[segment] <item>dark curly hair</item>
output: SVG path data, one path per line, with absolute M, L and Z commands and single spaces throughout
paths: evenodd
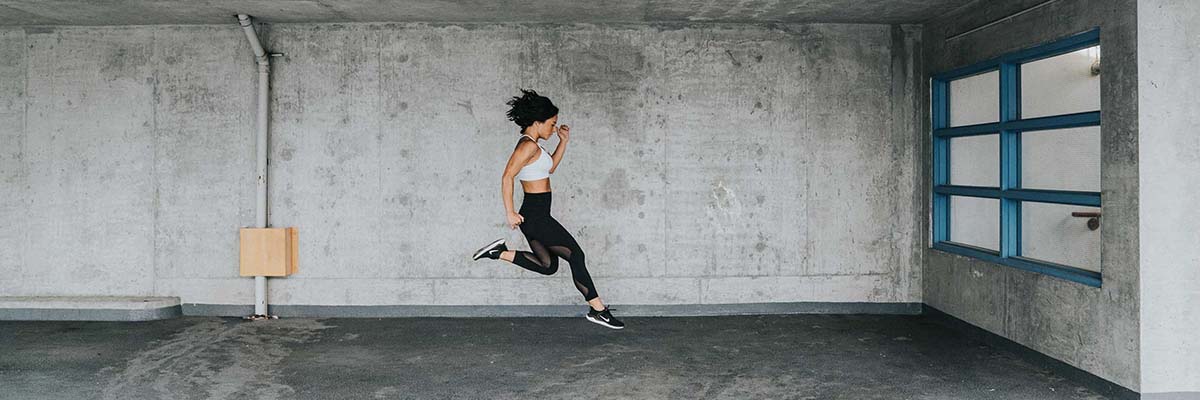
M 533 90 L 520 89 L 523 95 L 519 97 L 512 97 L 506 104 L 512 107 L 507 113 L 507 118 L 515 123 L 520 127 L 522 134 L 526 128 L 536 122 L 545 121 L 558 114 L 559 110 L 551 101 L 549 98 L 539 95 Z

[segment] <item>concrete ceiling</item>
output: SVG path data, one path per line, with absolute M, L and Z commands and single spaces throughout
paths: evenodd
M 918 23 L 947 12 L 975 0 L 524 0 L 169 0 L 0 0 L 0 25 L 138 25 L 161 24 L 217 24 L 234 23 L 233 13 L 246 13 L 265 23 L 321 22 L 437 22 L 632 23 L 683 22 L 811 22 L 876 23 Z

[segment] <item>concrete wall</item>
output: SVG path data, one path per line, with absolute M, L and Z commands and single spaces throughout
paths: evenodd
M 520 234 L 505 227 L 498 186 L 501 169 L 519 134 L 503 116 L 505 99 L 530 86 L 553 98 L 562 110 L 560 121 L 573 126 L 571 147 L 554 177 L 555 215 L 581 241 L 602 297 L 616 304 L 672 304 L 782 302 L 919 302 L 919 211 L 916 92 L 920 30 L 880 25 L 552 25 L 303 24 L 270 26 L 267 47 L 288 56 L 274 59 L 270 193 L 272 225 L 300 227 L 301 274 L 269 284 L 273 304 L 366 305 L 580 304 L 566 270 L 551 279 L 494 261 L 470 262 L 471 251 L 502 235 L 524 247 Z M 6 188 L 0 195 L 0 229 L 0 292 L 11 295 L 177 295 L 186 303 L 249 304 L 253 282 L 237 276 L 236 228 L 253 224 L 253 64 L 245 39 L 232 23 L 221 26 L 87 27 L 0 30 L 0 176 Z
M 1101 89 L 1103 107 L 1101 139 L 1101 187 L 1103 202 L 1103 225 L 1100 250 L 1103 287 L 1097 288 L 943 252 L 926 249 L 923 277 L 923 300 L 927 304 L 973 324 L 1133 390 L 1139 389 L 1139 266 L 1138 227 L 1137 8 L 1134 0 L 1061 0 L 968 35 L 947 41 L 952 36 L 1045 2 L 1038 0 L 1018 0 L 1001 2 L 979 2 L 926 24 L 923 39 L 927 72 L 935 73 L 980 62 L 1003 54 L 1099 27 L 1104 56 Z M 931 150 L 927 138 L 922 148 L 927 160 Z M 929 83 L 924 79 L 920 93 L 927 96 Z M 931 166 L 926 162 L 923 177 L 928 177 Z M 928 178 L 923 187 L 930 189 Z M 929 215 L 926 201 L 924 215 Z
M 238 32 L 222 28 L 140 28 L 4 30 L 0 35 L 5 62 L 0 78 L 9 89 L 0 94 L 0 102 L 9 112 L 3 125 L 3 190 L 0 194 L 4 223 L 0 230 L 0 292 L 9 295 L 89 294 L 102 295 L 147 295 L 170 292 L 174 280 L 203 277 L 207 270 L 230 272 L 236 228 L 253 218 L 253 179 L 240 171 L 252 170 L 252 95 L 237 91 L 239 82 L 252 82 L 253 75 L 242 58 L 249 46 L 238 42 Z
M 1177 393 L 1162 398 L 1200 398 L 1200 311 L 1200 230 L 1200 212 L 1195 205 L 1200 197 L 1200 104 L 1200 77 L 1196 73 L 1200 60 L 1200 3 L 1186 0 L 1139 0 L 1138 5 L 1138 78 L 1140 193 L 1141 332 L 1142 390 L 1147 393 Z M 1191 392 L 1187 397 L 1177 392 Z

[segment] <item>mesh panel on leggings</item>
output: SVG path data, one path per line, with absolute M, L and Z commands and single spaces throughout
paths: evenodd
M 558 259 L 538 241 L 532 240 L 528 242 L 532 252 L 521 251 L 517 251 L 515 256 L 514 263 L 525 268 L 542 274 L 551 275 L 557 271 L 558 267 Z
M 570 262 L 572 255 L 572 253 L 569 247 L 561 246 L 550 246 L 550 251 L 555 255 L 567 260 Z M 591 293 L 588 286 L 578 280 L 578 277 L 574 277 L 573 282 L 579 291 L 586 297 Z

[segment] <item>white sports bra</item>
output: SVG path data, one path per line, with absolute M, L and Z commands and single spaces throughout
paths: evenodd
M 551 168 L 553 164 L 552 158 L 548 152 L 538 144 L 538 146 L 541 151 L 537 160 L 532 163 L 522 167 L 516 176 L 516 178 L 522 181 L 533 181 L 543 179 L 549 177 Z M 529 137 L 536 145 L 538 141 L 527 135 L 522 136 Z

